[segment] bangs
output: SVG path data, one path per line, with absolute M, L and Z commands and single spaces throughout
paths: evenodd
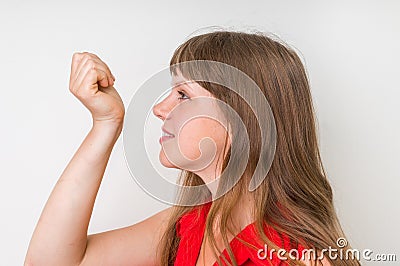
M 219 32 L 219 34 L 211 33 L 205 34 L 201 36 L 195 36 L 186 41 L 175 50 L 170 61 L 170 71 L 171 75 L 178 75 L 177 70 L 186 78 L 192 80 L 196 80 L 195 77 L 206 77 L 210 75 L 211 70 L 204 66 L 204 64 L 197 64 L 196 61 L 203 61 L 205 60 L 210 61 L 225 62 L 223 48 L 229 35 L 228 32 Z M 191 62 L 187 64 L 183 64 L 186 62 Z

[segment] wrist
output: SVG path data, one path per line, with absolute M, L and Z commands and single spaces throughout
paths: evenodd
M 93 123 L 92 130 L 99 130 L 114 135 L 118 137 L 122 131 L 123 125 L 123 120 L 93 120 Z

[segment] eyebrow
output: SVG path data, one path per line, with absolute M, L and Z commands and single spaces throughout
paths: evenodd
M 179 85 L 180 86 L 184 86 L 189 92 L 194 93 L 194 92 L 191 86 L 187 85 L 190 83 L 193 83 L 193 81 L 181 81 L 183 82 L 173 83 L 171 81 L 171 85 L 173 88 Z
M 182 84 L 190 83 L 191 81 L 186 80 L 180 81 L 180 80 L 176 83 L 174 83 L 171 79 L 171 83 L 169 83 L 173 86 L 176 86 Z

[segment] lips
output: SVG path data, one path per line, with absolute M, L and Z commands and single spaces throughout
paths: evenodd
M 173 134 L 168 131 L 163 127 L 162 128 L 162 135 L 159 140 L 159 142 L 160 144 L 165 141 L 169 140 L 175 137 Z
M 175 136 L 170 132 L 165 129 L 165 127 L 162 127 L 162 131 L 163 135 L 165 135 L 173 137 Z

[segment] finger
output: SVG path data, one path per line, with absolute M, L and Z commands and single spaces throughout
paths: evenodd
M 115 76 L 112 74 L 110 69 L 107 64 L 96 55 L 97 54 L 88 53 L 94 60 L 105 66 L 107 70 L 107 74 L 109 74 L 111 79 L 113 79 L 115 82 Z
M 86 104 L 90 102 L 86 101 L 88 100 L 90 101 L 90 97 L 96 94 L 98 90 L 97 79 L 98 79 L 97 72 L 93 72 L 95 71 L 92 69 L 87 70 L 89 71 L 88 75 L 84 76 L 82 81 L 79 85 L 78 89 L 73 94 L 87 106 Z M 86 71 L 84 68 L 82 71 Z
M 75 52 L 72 57 L 71 67 L 70 78 L 70 87 L 71 87 L 75 80 L 76 76 L 76 72 L 79 64 L 82 58 L 82 54 L 77 52 Z
M 108 67 L 108 66 L 95 55 L 87 52 L 82 53 L 77 53 L 74 56 L 74 63 L 75 75 L 71 75 L 70 84 L 70 89 L 72 92 L 78 89 L 81 85 L 82 81 L 84 77 L 88 72 L 83 70 L 86 64 L 90 64 L 93 68 L 101 70 L 106 73 L 108 83 L 103 79 L 99 82 L 100 86 L 105 87 L 114 85 L 115 76 L 114 79 Z
M 78 77 L 83 73 L 81 73 L 83 68 L 86 64 L 89 59 L 90 59 L 89 55 L 88 55 L 84 53 L 79 54 L 81 55 L 79 62 L 76 68 L 75 67 L 75 72 L 73 76 L 74 77 L 71 77 L 72 80 L 70 85 L 71 87 L 76 89 L 78 88 L 77 83 Z
M 115 77 L 114 79 L 113 76 L 108 66 L 101 60 L 96 56 L 92 59 L 97 63 L 97 66 L 107 74 L 108 81 L 110 86 L 114 84 Z
M 78 66 L 83 56 L 83 53 L 75 52 L 72 57 L 71 70 L 71 74 L 75 74 Z
M 111 75 L 112 75 L 107 66 L 104 62 L 99 59 L 98 58 L 98 57 L 94 55 L 89 53 L 85 53 L 85 57 L 87 57 L 87 60 L 83 59 L 81 63 L 83 64 L 94 63 L 92 62 L 97 63 L 96 66 L 98 68 L 103 70 L 107 75 L 109 86 L 113 85 L 114 81 Z M 83 65 L 82 66 L 81 64 L 79 72 L 82 69 Z
M 105 63 L 100 60 L 95 58 L 91 58 L 90 61 L 92 61 L 94 62 L 94 66 L 93 67 L 102 71 L 107 75 L 108 85 L 107 87 L 113 85 L 114 83 L 114 79 L 113 81 L 112 75 L 109 70 L 109 69 Z M 88 61 L 85 63 L 89 63 L 89 60 Z M 102 87 L 104 87 L 103 85 Z
M 85 53 L 81 53 L 81 56 L 78 66 L 76 67 L 75 78 L 78 76 L 84 66 L 87 62 L 91 58 L 89 54 L 88 56 L 88 53 L 84 52 Z
M 106 71 L 100 69 L 96 72 L 97 74 L 98 79 L 97 79 L 99 86 L 106 88 L 113 85 L 112 84 L 113 80 L 111 79 L 110 79 L 109 75 L 107 75 Z
M 107 75 L 107 70 L 104 64 L 100 64 L 91 58 L 82 63 L 84 64 L 81 68 L 72 86 L 76 89 L 78 89 L 81 85 L 84 78 L 88 73 L 88 71 L 90 68 L 104 72 L 105 75 L 106 73 L 106 80 L 102 79 L 99 83 L 100 86 L 105 87 L 112 86 L 114 82 L 113 82 L 112 78 Z
M 102 71 L 97 71 L 93 69 L 88 69 L 88 75 L 85 75 L 84 79 L 82 81 L 80 88 L 84 90 L 83 91 L 79 93 L 86 96 L 89 95 L 94 95 L 99 92 L 99 88 L 98 83 L 108 83 L 108 81 L 106 73 Z M 105 87 L 108 85 L 104 85 Z
M 102 66 L 96 64 L 96 65 L 93 64 L 88 62 L 81 70 L 79 74 L 75 83 L 75 89 L 77 90 L 82 88 L 83 90 L 87 87 L 91 87 L 97 83 L 102 87 L 106 87 L 110 86 L 109 83 L 107 75 L 103 67 L 103 69 L 102 70 Z M 85 81 L 87 76 L 91 76 L 93 78 L 89 80 L 93 81 L 90 85 L 84 82 Z M 99 79 L 98 80 L 95 78 L 99 77 Z

